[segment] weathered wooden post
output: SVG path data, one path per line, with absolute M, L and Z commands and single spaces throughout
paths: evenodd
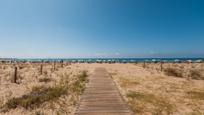
M 163 70 L 163 61 L 161 61 L 160 66 L 162 72 Z
M 56 64 L 56 61 L 54 61 L 53 69 L 55 72 L 56 66 L 55 68 Z
M 64 63 L 62 59 L 61 61 L 61 66 L 63 69 L 63 63 Z
M 168 62 L 168 68 L 170 68 L 171 64 L 171 62 Z
M 14 73 L 12 81 L 14 83 L 18 83 L 16 82 L 17 78 L 17 67 L 15 65 L 14 69 Z
M 43 63 L 41 63 L 40 69 L 40 73 L 42 76 L 43 72 Z
M 146 68 L 146 62 L 144 60 L 143 67 L 144 68 Z

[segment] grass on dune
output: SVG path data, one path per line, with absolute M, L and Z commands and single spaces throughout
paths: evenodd
M 73 92 L 80 94 L 84 91 L 85 87 L 85 85 L 88 81 L 87 78 L 88 76 L 86 71 L 82 71 L 82 73 L 78 76 L 78 80 L 71 85 L 70 90 Z
M 171 76 L 179 77 L 182 78 L 183 77 L 182 72 L 180 69 L 176 68 L 166 68 L 168 69 L 164 69 L 166 70 L 164 71 L 166 75 Z
M 170 103 L 169 102 L 167 99 L 159 96 L 157 96 L 153 94 L 144 93 L 136 92 L 130 91 L 132 92 L 128 92 L 127 95 L 129 104 L 133 111 L 138 114 L 142 114 L 146 112 L 149 112 L 153 114 L 172 114 L 172 113 L 174 110 L 174 105 Z M 148 111 L 148 107 L 152 107 L 154 109 L 149 109 Z
M 45 82 L 46 83 L 52 81 L 52 79 L 50 78 L 44 77 L 46 78 L 41 78 L 40 77 L 39 82 Z
M 189 98 L 194 99 L 200 100 L 204 100 L 204 91 L 188 91 L 187 94 Z
M 41 86 L 33 87 L 30 93 L 17 98 L 13 98 L 7 101 L 1 108 L 1 109 L 3 112 L 7 112 L 8 110 L 17 108 L 18 107 L 22 107 L 26 109 L 33 109 L 38 107 L 45 102 L 51 101 L 55 101 L 56 100 L 63 95 L 67 95 L 69 93 L 74 93 L 78 95 L 80 95 L 83 91 L 85 87 L 86 81 L 87 83 L 87 78 L 88 76 L 86 71 L 83 71 L 81 74 L 77 75 L 76 80 L 70 84 L 69 83 L 69 82 L 60 83 L 54 86 L 50 87 Z M 64 79 L 61 81 L 69 81 L 69 79 Z
M 203 70 L 195 69 L 190 69 L 186 71 L 182 70 L 184 69 L 174 68 L 166 68 L 164 72 L 165 72 L 166 75 L 171 76 L 183 78 L 190 78 L 196 80 L 204 80 L 204 76 L 203 76 L 201 71 Z M 185 74 L 186 73 L 188 74 Z
M 120 82 L 122 88 L 123 87 L 134 86 L 140 84 L 138 81 L 132 79 L 122 78 L 121 76 L 120 80 L 121 84 Z
M 54 86 L 56 87 L 47 87 L 49 88 L 44 87 L 40 86 L 42 87 L 37 87 L 33 88 L 31 92 L 28 94 L 24 95 L 21 97 L 17 98 L 13 98 L 7 101 L 7 103 L 3 106 L 8 109 L 13 109 L 18 107 L 19 106 L 20 106 L 27 109 L 29 108 L 33 108 L 37 107 L 43 103 L 47 101 L 54 100 L 61 96 L 62 95 L 63 95 L 67 94 L 67 90 L 66 87 Z
M 204 80 L 204 76 L 202 75 L 201 70 L 191 69 L 189 72 L 189 77 L 191 77 L 193 79 L 200 80 Z

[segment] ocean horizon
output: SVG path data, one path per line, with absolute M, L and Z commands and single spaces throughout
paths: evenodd
M 194 62 L 200 60 L 200 61 L 204 61 L 204 58 L 0 58 L 0 60 L 4 60 L 19 61 L 52 61 L 50 62 L 55 61 L 59 61 L 64 60 L 62 61 L 77 62 L 98 62 L 96 61 L 107 62 L 109 61 L 114 62 L 145 62 L 143 61 L 150 62 L 157 62 L 161 61 L 168 62 L 175 62 L 175 61 L 177 62 L 182 61 L 180 62 L 186 61 L 190 61 Z

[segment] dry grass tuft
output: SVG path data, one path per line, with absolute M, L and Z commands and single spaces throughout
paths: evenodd
M 166 75 L 171 76 L 180 77 L 181 78 L 185 78 L 183 77 L 187 78 L 188 75 L 188 79 L 189 78 L 197 80 L 204 80 L 204 76 L 202 74 L 202 70 L 198 69 L 187 69 L 185 72 L 183 69 L 179 68 L 166 68 L 168 69 L 164 69 L 166 70 L 164 71 Z
M 80 94 L 84 91 L 85 87 L 85 84 L 89 81 L 87 80 L 88 74 L 87 76 L 87 71 L 81 71 L 83 72 L 79 75 L 78 76 L 77 78 L 79 79 L 77 80 L 71 85 L 70 89 L 73 93 L 74 92 L 78 94 Z
M 151 94 L 136 92 L 128 92 L 127 95 L 129 103 L 131 107 L 134 112 L 140 114 L 144 114 L 145 112 L 149 112 L 155 114 L 172 114 L 174 110 L 174 105 L 170 104 L 168 100 L 165 98 L 161 97 Z M 149 107 L 147 106 L 150 106 L 154 108 L 150 110 L 149 109 L 148 111 Z
M 190 91 L 188 92 L 187 93 L 188 97 L 192 99 L 203 100 L 204 100 L 204 91 Z
M 9 100 L 0 108 L 2 112 L 6 112 L 11 109 L 14 109 L 18 107 L 22 107 L 26 109 L 33 109 L 39 107 L 45 102 L 51 101 L 56 102 L 57 99 L 62 96 L 68 94 L 66 93 L 70 92 L 74 93 L 76 97 L 78 96 L 84 91 L 86 82 L 87 82 L 87 78 L 88 76 L 86 71 L 84 71 L 78 75 L 76 80 L 73 82 L 72 83 L 68 82 L 67 81 L 69 81 L 69 76 L 64 76 L 67 78 L 63 78 L 62 81 L 66 81 L 62 83 L 61 82 L 52 87 L 39 86 L 33 87 L 30 93 L 17 98 L 13 98 Z M 43 79 L 42 82 L 47 82 L 47 79 Z
M 46 78 L 41 78 L 40 77 L 39 82 L 45 82 L 46 83 L 52 81 L 52 79 L 50 78 L 44 77 Z
M 189 72 L 189 77 L 193 79 L 200 80 L 204 80 L 204 76 L 202 74 L 200 70 L 191 69 Z
M 45 115 L 43 112 L 37 111 L 36 110 L 35 115 Z
M 49 88 L 44 87 L 40 86 L 42 87 L 37 87 L 33 88 L 31 92 L 28 94 L 18 98 L 13 98 L 7 101 L 7 102 L 4 106 L 4 108 L 5 110 L 14 109 L 18 107 L 19 106 L 23 107 L 23 108 L 27 109 L 32 108 L 30 109 L 37 107 L 43 103 L 47 101 L 55 100 L 56 99 L 63 95 L 67 94 L 67 87 L 62 87 L 58 86 L 52 87 L 47 87 Z
M 179 77 L 182 78 L 183 77 L 182 72 L 180 69 L 176 68 L 166 68 L 168 69 L 164 69 L 166 70 L 164 71 L 166 75 L 171 76 Z
M 125 78 L 120 78 L 120 83 L 121 81 L 120 85 L 121 83 L 121 87 L 125 87 L 132 86 L 140 84 L 138 81 Z

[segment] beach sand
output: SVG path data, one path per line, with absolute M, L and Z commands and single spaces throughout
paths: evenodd
M 0 64 L 0 106 L 2 106 L 14 97 L 16 98 L 21 97 L 26 94 L 32 91 L 33 87 L 42 86 L 47 87 L 51 87 L 59 84 L 61 80 L 67 80 L 71 82 L 77 79 L 77 75 L 86 70 L 89 76 L 91 75 L 96 67 L 105 67 L 112 77 L 116 84 L 120 92 L 125 100 L 129 106 L 135 113 L 143 115 L 149 115 L 156 114 L 165 115 L 169 114 L 182 115 L 200 115 L 204 114 L 204 78 L 203 80 L 204 72 L 204 64 L 200 63 L 193 63 L 162 64 L 163 71 L 161 71 L 161 63 L 149 63 L 145 64 L 145 69 L 143 63 L 133 64 L 90 64 L 82 63 L 80 64 L 76 64 L 66 65 L 62 68 L 60 64 L 56 64 L 57 70 L 53 71 L 53 64 L 48 64 L 45 66 L 43 66 L 43 75 L 40 75 L 39 68 L 40 70 L 40 64 L 29 64 L 19 65 L 23 67 L 18 70 L 18 75 L 17 84 L 11 82 L 11 78 L 13 77 L 14 69 L 12 65 Z M 17 115 L 42 114 L 48 115 L 53 114 L 65 114 L 72 115 L 74 112 L 78 102 L 80 98 L 80 94 L 77 95 L 70 93 L 61 96 L 53 101 L 48 101 L 36 107 L 27 109 L 22 107 L 18 107 L 14 109 L 11 109 L 6 112 L 1 112 L 0 114 L 5 115 L 9 115 L 13 114 Z M 44 78 L 49 78 L 49 81 L 43 81 Z

